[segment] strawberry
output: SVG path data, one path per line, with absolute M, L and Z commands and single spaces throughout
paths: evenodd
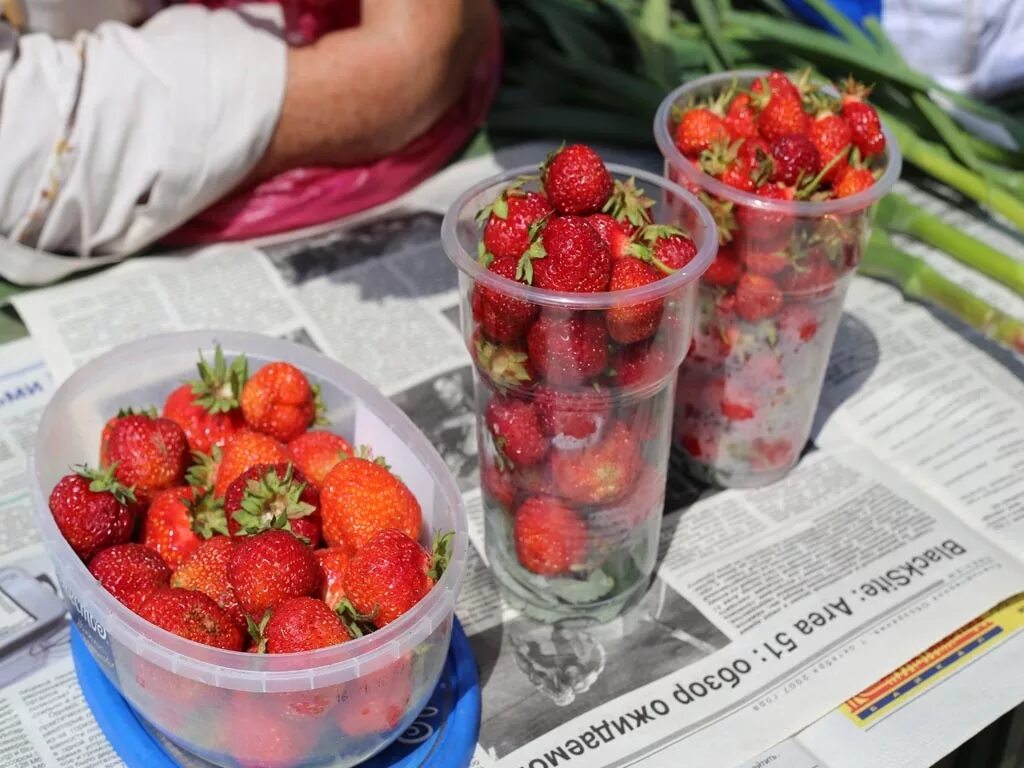
M 849 124 L 853 144 L 864 158 L 881 154 L 885 149 L 886 141 L 877 112 L 866 100 L 872 87 L 861 85 L 851 78 L 846 83 L 841 98 L 841 112 L 843 119 Z
M 530 402 L 496 395 L 490 402 L 485 410 L 484 419 L 499 455 L 513 466 L 517 468 L 535 465 L 543 461 L 548 449 L 548 440 L 541 427 L 537 411 Z
M 821 114 L 810 124 L 809 137 L 818 151 L 822 163 L 822 167 L 829 166 L 822 177 L 825 182 L 831 183 L 841 176 L 847 165 L 847 156 L 852 140 L 852 133 L 848 124 L 842 117 L 830 112 Z
M 751 442 L 752 453 L 751 458 L 751 466 L 756 469 L 763 470 L 777 469 L 785 466 L 793 461 L 795 453 L 792 443 L 784 438 L 769 440 L 759 437 Z
M 542 179 L 550 203 L 559 214 L 586 214 L 600 211 L 613 192 L 613 180 L 599 155 L 589 146 L 578 144 L 563 148 L 550 155 L 541 169 Z
M 496 344 L 475 333 L 472 349 L 475 361 L 483 375 L 500 387 L 527 387 L 531 385 L 536 375 L 525 348 L 521 343 L 511 344 Z
M 110 432 L 108 447 L 109 466 L 115 467 L 114 474 L 120 483 L 133 489 L 140 502 L 147 503 L 159 491 L 182 483 L 190 463 L 187 438 L 179 425 L 168 419 L 138 414 L 119 418 Z
M 204 492 L 188 486 L 165 489 L 155 496 L 143 518 L 142 543 L 159 553 L 172 569 L 176 568 L 195 550 L 204 539 L 208 539 L 216 533 L 227 534 L 228 530 L 222 501 L 209 491 Z
M 352 555 L 382 530 L 392 528 L 399 530 L 414 539 L 419 539 L 421 524 L 421 511 L 418 501 L 401 480 L 393 474 L 385 464 L 354 456 L 340 463 L 328 474 L 321 491 L 321 514 L 323 522 L 323 536 L 329 547 L 343 547 Z
M 790 262 L 785 251 L 770 252 L 744 251 L 743 256 L 743 262 L 748 272 L 762 275 L 773 276 L 785 269 Z
M 773 316 L 779 311 L 782 305 L 782 294 L 778 286 L 770 277 L 751 273 L 747 273 L 740 278 L 736 288 L 736 312 L 745 320 L 749 322 L 757 322 Z
M 746 205 L 742 205 L 737 208 L 736 218 L 739 225 L 737 236 L 737 244 L 748 250 L 763 252 L 772 252 L 780 250 L 787 246 L 794 226 L 794 219 L 791 214 L 781 211 L 768 211 Z M 775 184 L 767 184 L 754 191 L 757 196 L 769 200 L 792 201 L 796 194 L 792 187 Z
M 274 438 L 260 433 L 246 430 L 231 437 L 225 444 L 220 462 L 217 465 L 214 490 L 216 495 L 223 497 L 234 480 L 249 468 L 258 464 L 275 464 L 289 461 L 289 455 L 286 446 Z
M 336 720 L 343 733 L 355 738 L 373 735 L 387 735 L 395 730 L 406 713 L 413 691 L 413 670 L 409 656 L 403 656 L 388 666 L 363 675 L 346 685 L 343 697 L 345 704 L 336 709 Z
M 601 292 L 607 290 L 610 277 L 612 260 L 610 251 L 597 232 L 588 224 L 586 219 L 575 216 L 561 216 L 549 220 L 540 235 L 540 240 L 525 253 L 519 264 L 519 273 L 526 282 L 543 289 L 567 292 Z
M 772 180 L 785 185 L 793 186 L 804 180 L 813 179 L 821 169 L 821 158 L 815 145 L 805 133 L 788 133 L 775 138 L 771 144 L 772 170 Z
M 760 77 L 751 85 L 751 93 L 757 96 L 773 98 L 777 97 L 793 99 L 800 101 L 802 97 L 801 91 L 790 79 L 785 73 L 779 70 L 772 70 L 767 77 Z
M 224 508 L 229 533 L 233 536 L 250 536 L 266 530 L 287 530 L 314 548 L 319 545 L 321 538 L 321 523 L 319 513 L 319 493 L 306 480 L 301 472 L 288 463 L 260 464 L 250 468 L 236 478 L 228 488 L 224 501 Z
M 143 603 L 139 613 L 143 618 L 167 631 L 195 642 L 227 650 L 241 651 L 245 645 L 242 632 L 222 609 L 210 598 L 202 592 L 165 586 L 156 590 Z
M 636 303 L 626 303 L 611 307 L 606 314 L 606 320 L 608 332 L 612 339 L 620 343 L 630 343 L 648 338 L 657 331 L 662 314 L 663 304 L 661 299 Z M 658 281 L 664 275 L 658 269 L 636 258 L 617 259 L 613 264 L 609 290 L 616 291 L 633 289 Z
M 259 652 L 276 654 L 309 651 L 336 645 L 352 639 L 342 622 L 332 609 L 316 598 L 303 596 L 284 599 L 271 609 L 266 623 L 261 627 L 250 619 L 250 631 L 254 633 Z
M 611 362 L 609 376 L 613 384 L 621 387 L 644 386 L 661 380 L 675 368 L 670 363 L 663 345 L 648 341 L 620 347 Z
M 337 547 L 329 547 L 315 550 L 314 554 L 323 574 L 319 596 L 328 607 L 334 610 L 345 596 L 343 583 L 350 557 L 344 549 Z
M 252 429 L 275 438 L 282 442 L 287 442 L 297 437 L 309 428 L 318 418 L 323 409 L 319 394 L 319 387 L 311 385 L 305 375 L 293 365 L 283 362 L 274 362 L 264 366 L 249 379 L 242 390 L 241 407 L 246 424 Z
M 747 153 L 740 153 L 745 140 L 729 141 L 723 139 L 714 143 L 700 155 L 700 167 L 704 172 L 717 178 L 727 185 L 745 191 L 752 191 L 756 185 L 755 176 L 759 181 L 761 176 L 759 172 L 761 164 Z
M 226 706 L 221 708 L 222 716 L 216 728 L 223 741 L 222 751 L 231 757 L 231 764 L 243 768 L 293 768 L 307 761 L 317 741 L 318 729 L 301 720 L 285 717 L 289 695 L 237 691 Z
M 111 462 L 109 458 L 109 441 L 114 428 L 119 420 L 126 416 L 133 415 L 144 415 L 155 418 L 159 415 L 154 407 L 143 409 L 137 409 L 130 407 L 119 409 L 116 415 L 108 420 L 101 431 L 101 435 L 99 455 L 100 466 L 104 467 L 108 466 Z
M 482 210 L 477 219 L 485 221 L 482 240 L 485 249 L 497 259 L 503 258 L 517 260 L 529 246 L 531 240 L 530 231 L 535 224 L 551 214 L 552 209 L 546 198 L 541 194 L 534 192 L 524 192 L 516 186 L 504 191 L 492 205 Z
M 595 230 L 608 247 L 613 260 L 629 257 L 629 249 L 637 228 L 627 222 L 620 222 L 607 213 L 590 214 L 586 219 L 587 223 Z
M 652 255 L 655 260 L 654 264 L 660 264 L 672 271 L 682 269 L 697 256 L 697 247 L 692 239 L 674 228 L 670 227 L 648 227 L 647 231 L 655 236 L 652 246 Z M 663 269 L 661 277 L 665 274 Z
M 746 93 L 739 93 L 733 99 L 728 108 L 724 122 L 727 132 L 732 140 L 746 139 L 758 136 L 758 131 L 756 121 L 756 114 L 751 105 L 750 95 Z
M 328 431 L 309 431 L 288 442 L 287 449 L 291 462 L 314 489 L 319 489 L 328 473 L 337 463 L 353 454 L 352 446 L 343 437 Z
M 778 316 L 778 324 L 780 335 L 793 346 L 798 346 L 802 343 L 810 341 L 815 335 L 818 329 L 818 318 L 812 308 L 807 305 L 790 303 L 783 307 Z
M 170 583 L 172 587 L 202 592 L 209 597 L 242 629 L 246 626 L 245 617 L 228 579 L 228 564 L 236 542 L 232 538 L 225 536 L 216 536 L 200 543 L 197 549 L 172 573 Z
M 827 259 L 821 256 L 812 256 L 806 263 L 796 265 L 782 274 L 779 281 L 782 288 L 789 293 L 798 294 L 805 298 L 814 297 L 823 297 L 831 291 L 838 277 L 835 269 Z
M 734 285 L 739 279 L 742 270 L 737 256 L 732 247 L 722 246 L 701 279 L 707 284 L 726 287 Z
M 190 448 L 193 452 L 210 453 L 214 445 L 222 446 L 226 439 L 243 428 L 244 422 L 240 409 L 240 394 L 247 378 L 247 361 L 243 354 L 236 357 L 229 366 L 226 362 L 221 347 L 216 345 L 213 364 L 207 362 L 201 352 L 198 364 L 199 379 L 188 382 L 173 390 L 164 403 L 163 416 L 177 423 L 185 433 Z
M 208 490 L 213 491 L 215 487 L 217 474 L 223 455 L 222 447 L 214 445 L 209 454 L 198 452 L 192 452 L 193 463 L 186 472 L 186 481 L 188 485 L 202 491 Z
M 534 496 L 524 501 L 516 511 L 514 521 L 514 539 L 516 555 L 521 565 L 528 570 L 543 576 L 560 576 L 584 565 L 587 557 L 587 527 L 585 521 L 576 511 L 550 496 Z
M 553 385 L 570 386 L 581 384 L 602 372 L 606 366 L 608 355 L 608 339 L 605 324 L 598 312 L 581 314 L 543 314 L 531 327 L 527 335 L 527 347 L 532 364 L 544 379 Z
M 540 465 L 516 471 L 510 474 L 516 489 L 523 495 L 533 495 L 537 494 L 552 495 L 556 492 L 547 465 Z
M 635 438 L 627 425 L 620 421 L 609 427 L 600 441 L 594 445 L 575 451 L 554 451 L 551 460 L 551 471 L 554 482 L 560 496 L 570 501 L 582 504 L 600 504 L 612 502 L 622 497 L 629 489 L 635 477 L 639 462 L 639 447 Z
M 143 603 L 157 588 L 168 586 L 171 570 L 158 553 L 146 546 L 135 543 L 125 543 L 108 547 L 95 555 L 89 562 L 89 571 L 108 592 L 132 611 L 138 613 Z
M 58 528 L 76 554 L 86 563 L 103 548 L 130 541 L 136 518 L 136 501 L 132 490 L 119 483 L 114 476 L 114 468 L 110 467 L 106 471 L 94 470 L 82 464 L 73 474 L 65 476 L 55 485 L 49 497 L 49 507 Z
M 510 509 L 515 501 L 516 489 L 513 481 L 512 472 L 506 470 L 502 462 L 498 460 L 486 461 L 481 464 L 481 485 L 485 494 L 498 505 L 506 509 Z
M 744 139 L 737 152 L 737 159 L 744 162 L 748 163 L 752 168 L 760 170 L 765 165 L 771 154 L 770 145 L 764 139 L 759 136 L 754 136 Z
M 676 440 L 686 453 L 696 459 L 707 462 L 714 462 L 718 455 L 718 435 L 712 427 L 700 422 L 690 422 L 683 419 L 677 433 Z
M 596 533 L 595 538 L 599 538 L 601 548 L 607 551 L 615 549 L 627 544 L 638 528 L 644 525 L 656 515 L 659 520 L 664 506 L 664 496 L 667 483 L 665 469 L 659 470 L 646 464 L 640 471 L 632 492 L 614 505 L 592 510 L 588 516 L 592 533 Z
M 752 394 L 730 380 L 726 385 L 720 401 L 720 412 L 728 421 L 746 421 L 754 418 L 757 413 L 757 404 Z
M 835 197 L 840 198 L 849 197 L 869 189 L 875 182 L 874 176 L 871 169 L 848 166 L 844 170 L 835 187 Z
M 314 595 L 319 587 L 320 570 L 311 549 L 290 533 L 282 530 L 270 530 L 239 539 L 230 554 L 227 570 L 228 580 L 243 611 L 250 616 L 262 616 L 264 612 L 285 598 Z
M 610 396 L 606 389 L 595 388 L 576 392 L 569 392 L 547 387 L 539 387 L 536 392 L 535 404 L 540 424 L 545 434 L 553 438 L 565 437 L 577 440 L 584 440 L 599 434 L 611 415 L 612 407 Z
M 400 530 L 384 529 L 366 542 L 351 559 L 344 580 L 345 591 L 353 607 L 359 614 L 369 617 L 375 626 L 380 628 L 396 620 L 410 609 L 426 595 L 441 576 L 448 563 L 451 534 L 441 535 L 435 543 L 433 555 Z
M 761 111 L 758 118 L 758 128 L 763 138 L 772 143 L 786 134 L 807 134 L 810 118 L 804 111 L 800 100 L 789 97 L 773 95 Z
M 474 286 L 471 298 L 471 309 L 474 318 L 487 338 L 497 342 L 513 343 L 523 335 L 538 313 L 538 306 L 534 303 L 517 298 L 507 293 L 478 284 Z M 509 280 L 517 280 L 519 257 L 498 256 L 489 260 L 487 267 L 490 271 Z
M 689 157 L 695 157 L 708 148 L 714 143 L 727 138 L 728 133 L 725 121 L 711 109 L 704 107 L 697 107 L 688 110 L 683 114 L 676 129 L 675 143 L 680 152 Z

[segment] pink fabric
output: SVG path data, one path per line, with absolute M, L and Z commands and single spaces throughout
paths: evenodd
M 477 66 L 466 92 L 457 103 L 428 130 L 397 153 L 363 166 L 342 168 L 328 167 L 295 169 L 268 180 L 251 189 L 225 199 L 198 215 L 163 240 L 166 245 L 181 246 L 250 239 L 308 227 L 341 219 L 398 197 L 440 169 L 472 136 L 484 121 L 500 82 L 502 57 L 500 28 L 496 13 L 491 45 Z

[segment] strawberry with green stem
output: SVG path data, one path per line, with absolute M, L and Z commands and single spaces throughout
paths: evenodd
M 199 378 L 182 385 L 171 392 L 164 403 L 163 416 L 177 423 L 185 433 L 191 451 L 209 454 L 214 446 L 222 446 L 227 439 L 245 426 L 240 407 L 241 392 L 248 378 L 247 360 L 244 355 L 238 355 L 229 365 L 219 344 L 215 347 L 213 363 L 207 362 L 200 350 L 197 366 Z
M 521 177 L 500 193 L 493 203 L 481 210 L 477 216 L 477 221 L 483 226 L 482 247 L 496 258 L 518 259 L 529 246 L 531 228 L 539 221 L 549 216 L 552 212 L 551 206 L 542 194 L 521 189 L 531 177 Z
M 136 496 L 142 503 L 148 503 L 157 492 L 182 483 L 190 461 L 187 439 L 184 432 L 178 424 L 169 419 L 139 414 L 134 414 L 118 419 L 111 429 L 108 445 L 107 458 L 110 466 L 115 467 L 114 473 L 120 483 L 133 488 Z
M 266 530 L 286 530 L 314 548 L 319 545 L 321 538 L 321 523 L 319 513 L 319 493 L 291 463 L 258 464 L 247 470 L 231 483 L 223 500 L 228 530 L 232 536 L 250 536 Z
M 599 155 L 587 145 L 578 144 L 562 147 L 550 154 L 540 169 L 541 179 L 550 204 L 560 214 L 584 215 L 601 211 L 613 192 L 613 180 Z
M 588 545 L 588 534 L 586 522 L 579 513 L 556 498 L 544 495 L 527 498 L 515 512 L 513 531 L 514 547 L 518 561 L 525 569 L 542 576 L 563 576 L 583 567 L 587 559 Z
M 571 292 L 601 292 L 607 290 L 610 277 L 612 260 L 609 248 L 585 218 L 567 215 L 549 219 L 540 231 L 539 236 L 525 252 L 518 265 L 516 277 L 536 287 L 554 291 Z
M 538 307 L 533 303 L 516 297 L 498 288 L 489 287 L 479 283 L 473 286 L 471 298 L 471 311 L 481 330 L 488 339 L 500 343 L 513 343 L 521 338 L 538 313 Z M 508 280 L 528 282 L 520 272 L 520 264 L 530 265 L 531 259 L 521 262 L 524 253 L 537 253 L 537 248 L 529 245 L 515 257 L 501 255 L 497 256 L 485 251 L 479 252 L 480 263 L 493 273 Z
M 159 553 L 172 569 L 178 567 L 203 541 L 217 534 L 225 535 L 229 532 L 222 500 L 212 494 L 212 490 L 203 490 L 188 486 L 181 486 L 161 491 L 153 499 L 143 518 L 142 533 L 142 543 Z
M 134 528 L 137 511 L 136 499 L 133 490 L 119 482 L 115 476 L 116 466 L 112 465 L 103 470 L 90 469 L 86 464 L 74 467 L 75 473 L 64 476 L 55 486 L 49 497 L 49 507 L 58 528 L 70 546 L 81 559 L 87 562 L 102 549 L 129 541 Z
M 303 372 L 291 364 L 280 361 L 265 365 L 249 378 L 242 390 L 241 407 L 245 422 L 250 428 L 285 443 L 297 437 L 314 424 L 326 423 L 323 418 L 324 405 L 321 399 L 319 386 L 311 384 Z
M 475 334 L 473 346 L 474 359 L 484 376 L 497 386 L 503 388 L 509 387 L 520 388 L 532 385 L 536 375 L 525 347 L 521 344 L 510 345 L 493 343 L 479 334 Z
M 885 149 L 886 141 L 878 114 L 874 107 L 866 102 L 873 87 L 860 84 L 851 77 L 845 82 L 841 98 L 841 114 L 850 127 L 853 144 L 864 158 L 880 155 Z

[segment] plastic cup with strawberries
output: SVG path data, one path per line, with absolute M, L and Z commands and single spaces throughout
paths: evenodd
M 661 104 L 653 126 L 668 178 L 694 192 L 715 216 L 721 245 L 715 260 L 702 278 L 693 347 L 680 376 L 676 395 L 675 441 L 692 472 L 700 478 L 727 487 L 757 487 L 780 479 L 795 465 L 809 435 L 846 292 L 868 240 L 874 204 L 892 188 L 902 168 L 899 147 L 867 102 L 868 90 L 851 81 L 837 87 L 775 72 L 747 70 L 722 73 L 698 79 L 672 92 Z
M 541 169 L 520 167 L 469 188 L 451 207 L 442 225 L 443 246 L 459 271 L 462 331 L 475 365 L 476 408 L 487 557 L 511 605 L 544 620 L 609 620 L 646 587 L 655 563 L 671 441 L 670 431 L 676 373 L 691 344 L 699 278 L 713 258 L 718 241 L 710 214 L 686 190 L 651 173 L 602 163 L 593 151 L 578 145 L 555 154 Z M 577 158 L 590 168 L 567 168 Z

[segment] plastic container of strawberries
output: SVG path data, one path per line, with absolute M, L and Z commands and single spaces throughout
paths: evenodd
M 56 573 L 71 616 L 99 667 L 139 715 L 183 749 L 217 765 L 301 766 L 306 765 L 353 766 L 383 749 L 405 730 L 428 700 L 437 683 L 449 648 L 455 604 L 465 571 L 468 535 L 467 515 L 455 480 L 429 441 L 401 411 L 363 379 L 339 363 L 295 343 L 247 333 L 202 331 L 160 335 L 123 345 L 86 364 L 63 383 L 42 415 L 30 467 L 37 526 Z M 197 348 L 209 353 L 218 342 L 229 359 L 243 352 L 254 366 L 279 359 L 292 363 L 320 385 L 332 428 L 384 455 L 421 503 L 426 538 L 438 531 L 454 531 L 454 552 L 448 569 L 427 596 L 402 617 L 374 633 L 336 646 L 297 654 L 261 655 L 215 649 L 178 637 L 133 614 L 98 584 L 58 531 L 48 507 L 49 492 L 71 464 L 97 461 L 98 438 L 105 419 L 122 404 L 159 402 L 176 384 L 192 375 Z

